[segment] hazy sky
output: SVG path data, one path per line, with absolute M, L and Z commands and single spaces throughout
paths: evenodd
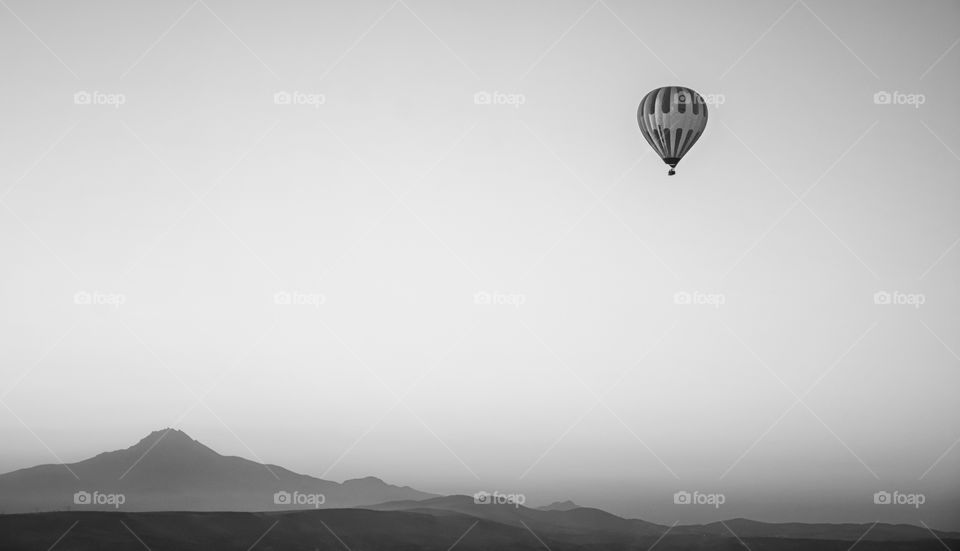
M 530 505 L 565 499 L 659 522 L 689 522 L 743 516 L 763 520 L 902 521 L 960 530 L 960 357 L 960 218 L 960 111 L 960 6 L 955 2 L 629 2 L 624 1 L 424 2 L 3 1 L 0 18 L 0 471 L 85 457 L 131 445 L 152 430 L 174 425 L 217 450 L 336 480 L 369 475 L 435 492 L 524 492 Z M 649 89 L 682 83 L 713 101 L 706 133 L 671 178 L 636 128 L 636 106 Z M 677 490 L 724 493 L 722 508 L 674 505 Z M 926 494 L 922 508 L 873 504 L 874 491 Z M 875 304 L 876 292 L 889 292 L 891 304 Z

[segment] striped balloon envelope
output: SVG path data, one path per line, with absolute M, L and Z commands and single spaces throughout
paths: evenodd
M 674 175 L 676 166 L 684 156 L 700 138 L 705 128 L 708 116 L 706 103 L 702 96 L 690 88 L 673 86 L 657 88 L 648 93 L 640 103 L 637 114 L 638 123 L 644 138 L 670 168 L 668 175 Z

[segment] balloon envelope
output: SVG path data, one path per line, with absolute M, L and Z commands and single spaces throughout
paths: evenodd
M 708 116 L 706 103 L 700 94 L 689 88 L 673 86 L 657 88 L 648 93 L 640 103 L 637 114 L 638 124 L 644 137 L 650 145 L 671 169 L 669 174 L 674 174 L 674 168 L 701 136 L 705 128 Z

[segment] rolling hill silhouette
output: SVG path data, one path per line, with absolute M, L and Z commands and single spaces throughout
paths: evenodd
M 571 500 L 567 500 L 565 501 L 556 501 L 548 505 L 544 506 L 538 507 L 539 510 L 546 511 L 562 511 L 574 509 L 581 507 L 575 503 Z
M 198 511 L 262 511 L 313 507 L 314 503 L 295 503 L 292 492 L 308 495 L 322 494 L 323 502 L 320 507 L 353 507 L 393 500 L 430 498 L 435 495 L 408 488 L 390 485 L 375 477 L 354 479 L 339 483 L 296 473 L 275 465 L 265 465 L 239 457 L 223 456 L 178 430 L 168 429 L 152 432 L 130 448 L 108 452 L 69 465 L 51 464 L 23 469 L 0 475 L 0 511 L 7 513 L 79 509 L 115 509 L 109 504 L 76 505 L 73 496 L 79 491 L 124 494 L 123 510 L 130 511 L 189 510 Z M 287 503 L 274 504 L 275 492 L 289 492 L 291 496 Z
M 69 540 L 59 546 L 66 549 L 132 548 L 141 545 L 131 536 L 134 532 L 154 550 L 179 549 L 247 548 L 267 532 L 259 546 L 263 548 L 343 549 L 342 538 L 354 549 L 447 549 L 458 540 L 458 549 L 492 549 L 610 550 L 647 548 L 656 544 L 658 549 L 742 549 L 744 543 L 754 550 L 850 549 L 939 549 L 960 542 L 960 535 L 908 525 L 765 523 L 740 518 L 702 525 L 667 526 L 618 516 L 596 508 L 581 507 L 569 500 L 538 508 L 479 500 L 465 495 L 438 496 L 368 477 L 337 483 L 236 457 L 224 456 L 175 429 L 155 431 L 129 448 L 104 453 L 69 465 L 42 465 L 0 475 L 0 542 L 2 550 L 48 548 L 57 535 L 70 531 Z M 122 508 L 108 503 L 74 504 L 74 492 L 124 495 Z M 296 495 L 322 495 L 324 501 L 299 503 L 290 498 Z M 286 492 L 286 501 L 274 503 L 275 492 Z
M 564 536 L 568 540 L 576 536 L 587 536 L 583 541 L 596 542 L 598 537 L 610 542 L 621 542 L 634 538 L 658 537 L 667 532 L 668 527 L 636 519 L 626 519 L 595 508 L 579 507 L 545 510 L 505 504 L 475 503 L 473 498 L 468 496 L 448 496 L 417 501 L 410 500 L 385 503 L 364 508 L 382 511 L 404 511 L 441 516 L 452 514 L 462 514 L 502 524 L 531 528 L 535 531 Z M 790 540 L 904 542 L 943 539 L 960 539 L 960 533 L 931 531 L 919 526 L 903 524 L 840 524 L 768 523 L 743 519 L 732 519 L 727 521 L 700 525 L 678 525 L 670 528 L 669 535 L 694 538 L 731 537 L 731 531 L 741 538 L 772 538 Z
M 848 551 L 854 547 L 859 551 L 929 551 L 956 548 L 960 539 L 927 539 L 893 541 L 816 539 L 720 535 L 685 533 L 675 528 L 664 535 L 645 535 L 597 530 L 583 533 L 572 533 L 543 525 L 506 524 L 451 511 L 442 514 L 407 511 L 379 511 L 363 509 L 324 509 L 320 510 L 246 513 L 242 512 L 126 512 L 76 511 L 33 514 L 0 515 L 0 547 L 6 551 L 22 551 L 51 548 L 90 551 L 105 549 L 149 549 L 153 551 L 206 551 L 216 549 L 245 549 L 360 550 L 479 551 L 492 549 L 570 551 L 637 551 L 654 547 L 658 550 L 763 551 Z

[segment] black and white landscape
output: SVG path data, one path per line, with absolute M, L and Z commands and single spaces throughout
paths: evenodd
M 347 550 L 951 549 L 960 550 L 960 5 L 956 0 L 809 0 L 656 2 L 644 0 L 275 0 L 0 0 L 0 549 Z
M 960 532 L 935 531 L 908 524 L 838 524 L 764 523 L 740 518 L 705 524 L 664 525 L 617 516 L 597 508 L 582 507 L 568 500 L 535 508 L 498 500 L 484 494 L 435 496 L 409 488 L 390 485 L 374 477 L 348 480 L 340 484 L 239 458 L 221 455 L 179 431 L 168 429 L 152 433 L 133 446 L 67 465 L 44 465 L 0 475 L 0 507 L 4 549 L 23 550 L 50 547 L 56 534 L 69 534 L 69 549 L 127 548 L 139 544 L 149 549 L 189 549 L 242 548 L 253 542 L 265 549 L 311 548 L 345 546 L 341 537 L 351 542 L 349 549 L 447 549 L 470 533 L 464 549 L 635 549 L 660 544 L 666 549 L 734 549 L 740 546 L 762 549 L 847 549 L 854 543 L 869 549 L 933 549 L 960 544 Z M 324 496 L 324 503 L 279 499 L 281 495 Z M 115 475 L 117 469 L 143 458 L 138 466 L 119 481 Z

